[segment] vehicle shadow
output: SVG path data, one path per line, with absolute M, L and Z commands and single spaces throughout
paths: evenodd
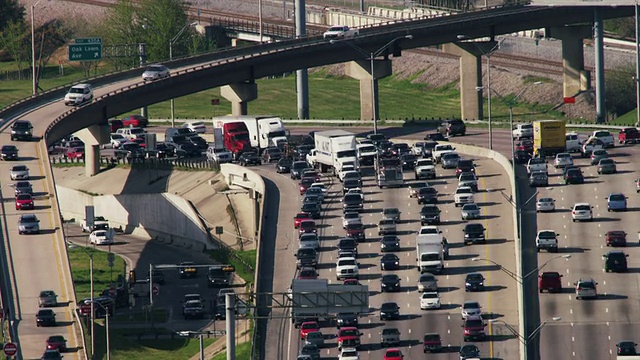
M 563 248 L 558 248 L 558 253 L 583 253 L 591 250 L 577 247 L 561 247 Z
M 628 299 L 628 296 L 626 295 L 612 294 L 599 294 L 597 299 L 593 299 L 596 300 L 621 300 Z
M 382 276 L 382 274 L 376 273 L 374 274 L 360 274 L 359 276 L 359 280 L 373 280 L 380 279 Z
M 593 220 L 593 222 L 617 222 L 622 221 L 618 218 L 604 217 L 594 217 Z
M 450 254 L 447 259 L 448 260 L 456 261 L 457 260 L 465 260 L 475 258 L 480 256 L 477 254 L 459 254 L 453 255 L 455 254 Z
M 438 287 L 438 292 L 443 293 L 448 292 L 452 292 L 460 289 L 459 287 L 451 286 L 447 287 Z
M 507 288 L 506 286 L 498 285 L 492 285 L 490 286 L 485 286 L 484 288 L 484 292 L 492 292 L 502 290 Z
M 442 304 L 440 310 L 453 310 L 461 307 L 461 305 L 459 304 L 451 303 L 449 304 Z
M 490 245 L 503 244 L 509 242 L 513 242 L 513 240 L 509 240 L 502 238 L 498 238 L 500 239 L 488 239 L 484 242 L 488 245 Z
M 444 268 L 442 274 L 445 275 L 459 275 L 477 272 L 490 271 L 495 271 L 500 270 L 500 266 L 491 264 L 491 265 L 467 266 L 456 267 L 452 267 Z

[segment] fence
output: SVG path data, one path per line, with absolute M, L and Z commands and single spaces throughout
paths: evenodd
M 216 172 L 220 170 L 220 164 L 214 161 L 203 159 L 189 159 L 185 158 L 169 159 L 145 158 L 132 158 L 128 157 L 120 158 L 115 157 L 111 158 L 105 157 L 100 157 L 100 164 L 106 166 L 129 165 L 138 168 L 161 169 L 175 169 L 196 170 L 203 171 L 208 170 Z M 53 155 L 49 156 L 51 164 L 85 164 L 84 158 L 71 158 Z

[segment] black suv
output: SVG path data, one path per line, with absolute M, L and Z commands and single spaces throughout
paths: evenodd
M 566 185 L 567 184 L 583 184 L 584 182 L 584 177 L 581 170 L 578 168 L 571 168 L 565 172 L 563 176 Z
M 400 250 L 400 246 L 398 237 L 394 235 L 386 235 L 382 237 L 381 242 L 381 252 L 387 252 L 398 251 Z
M 44 326 L 55 326 L 56 324 L 56 315 L 53 310 L 49 309 L 42 309 L 38 311 L 36 315 L 36 319 L 37 327 Z
M 380 310 L 380 320 L 395 320 L 399 319 L 400 315 L 399 310 L 400 309 L 396 302 L 386 302 L 381 305 Z
M 343 238 L 339 240 L 338 245 L 338 255 L 339 255 L 346 252 L 353 253 L 357 256 L 357 247 L 358 243 L 357 242 L 354 238 L 348 238 Z
M 485 229 L 483 225 L 479 223 L 469 223 L 465 225 L 463 230 L 464 234 L 464 245 L 476 243 L 481 242 L 486 242 L 484 231 L 485 233 Z
M 261 165 L 261 161 L 256 152 L 245 152 L 240 155 L 239 159 L 239 163 L 241 166 L 256 165 Z
M 628 254 L 626 254 L 622 251 L 618 250 L 613 250 L 615 251 L 610 251 L 604 255 L 603 254 L 605 272 L 627 272 L 628 268 L 627 261 Z
M 283 158 L 279 159 L 276 165 L 276 172 L 279 173 L 289 173 L 291 170 L 292 162 L 290 159 L 286 158 Z
M 400 283 L 400 279 L 398 275 L 394 274 L 386 274 L 388 275 L 383 275 L 381 279 L 381 292 L 394 292 L 399 291 L 401 290 Z
M 438 128 L 439 132 L 451 137 L 452 136 L 460 135 L 463 136 L 466 134 L 466 126 L 462 120 L 456 119 L 450 120 L 444 120 Z
M 437 206 L 433 204 L 423 206 L 420 212 L 420 217 L 421 225 L 440 225 L 440 210 Z
M 411 170 L 415 168 L 417 157 L 416 155 L 408 153 L 401 155 L 402 169 L 405 170 Z
M 305 161 L 295 161 L 291 166 L 290 170 L 291 178 L 294 179 L 301 179 L 301 177 L 303 170 L 308 169 L 310 168 L 309 164 Z
M 484 281 L 485 279 L 482 274 L 478 273 L 471 273 L 466 275 L 465 282 L 465 290 L 466 292 L 475 291 L 483 291 L 484 289 Z
M 353 326 L 357 327 L 358 325 L 358 317 L 356 313 L 338 313 L 336 319 L 336 325 L 339 330 L 342 327 L 349 327 Z
M 433 203 L 437 203 L 438 201 L 437 196 L 437 191 L 435 188 L 428 186 L 429 187 L 424 187 L 419 189 L 417 195 L 417 200 L 418 204 Z
M 32 136 L 33 127 L 30 121 L 24 120 L 17 120 L 12 124 L 11 131 L 11 141 L 18 140 L 23 140 L 27 141 L 31 140 Z

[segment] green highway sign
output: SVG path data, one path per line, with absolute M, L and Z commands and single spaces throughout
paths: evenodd
M 102 38 L 78 38 L 80 39 L 75 39 L 74 42 L 76 44 L 102 44 Z
M 69 45 L 69 61 L 96 61 L 102 59 L 102 43 L 87 43 L 85 44 L 75 44 Z

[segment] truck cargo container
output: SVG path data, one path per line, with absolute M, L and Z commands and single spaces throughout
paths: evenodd
M 327 172 L 331 171 L 335 175 L 342 171 L 342 167 L 346 164 L 351 164 L 358 169 L 358 164 L 355 134 L 342 130 L 327 130 L 329 131 L 316 132 L 314 136 L 315 140 L 315 147 L 307 156 L 307 161 L 313 166 L 319 168 L 321 172 Z
M 547 156 L 554 156 L 559 153 L 566 152 L 566 133 L 565 122 L 561 120 L 541 120 L 533 122 L 534 132 L 533 130 L 534 146 L 534 156 L 546 157 Z

